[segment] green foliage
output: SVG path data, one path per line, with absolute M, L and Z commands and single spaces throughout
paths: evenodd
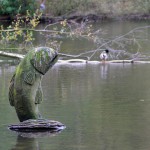
M 148 0 L 101 0 L 49 0 L 51 1 L 46 1 L 46 9 L 47 7 L 46 13 L 48 13 L 54 16 L 58 16 L 71 14 L 84 15 L 92 13 L 95 14 L 108 13 L 119 14 L 138 13 L 149 13 L 150 11 L 150 1 Z M 26 10 L 29 10 L 32 14 L 36 10 L 38 3 L 38 1 L 32 0 L 0 0 L 0 15 L 15 15 L 19 13 L 24 15 L 26 12 Z
M 26 10 L 28 10 L 32 13 L 35 11 L 36 7 L 36 1 L 34 0 L 22 0 L 24 1 L 20 0 L 0 0 L 0 15 L 15 15 L 19 13 L 21 14 L 25 14 L 26 12 Z
M 91 8 L 92 10 L 96 8 L 95 6 L 98 4 L 98 0 L 94 1 L 96 0 L 52 0 L 48 2 L 46 3 L 48 3 L 47 8 L 47 12 L 55 16 L 67 15 L 71 13 L 77 12 L 78 13 L 82 12 L 80 11 L 84 12 L 88 10 L 90 13 Z
M 12 21 L 12 23 L 6 28 L 8 29 L 4 29 L 4 28 L 2 25 L 0 28 L 0 39 L 3 43 L 7 43 L 8 44 L 13 43 L 20 40 L 26 42 L 24 43 L 29 42 L 30 42 L 34 41 L 33 34 L 33 32 L 36 27 L 39 23 L 39 18 L 40 18 L 42 14 L 38 11 L 36 11 L 33 15 L 33 17 L 29 12 L 29 11 L 26 12 L 26 16 L 27 17 L 23 18 L 18 15 L 16 20 Z

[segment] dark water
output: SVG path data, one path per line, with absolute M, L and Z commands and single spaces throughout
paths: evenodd
M 32 138 L 23 137 L 14 132 L 8 130 L 7 127 L 9 124 L 19 122 L 14 109 L 14 108 L 9 105 L 8 98 L 8 92 L 9 82 L 15 70 L 15 65 L 0 64 L 0 149 L 5 150 L 28 150 L 26 149 L 36 150 L 92 150 L 149 150 L 150 146 L 150 64 L 89 64 L 91 63 L 85 64 L 78 63 L 70 64 L 61 64 L 57 63 L 43 78 L 42 84 L 44 95 L 44 100 L 39 109 L 40 109 L 41 113 L 45 118 L 57 120 L 65 124 L 68 127 L 60 133 L 42 137 Z M 128 29 L 139 25 L 131 22 Z M 120 24 L 120 32 L 122 27 L 125 23 Z M 112 23 L 112 28 L 115 28 Z M 148 50 L 147 46 L 144 48 Z

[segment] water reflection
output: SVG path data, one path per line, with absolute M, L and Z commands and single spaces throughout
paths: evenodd
M 18 136 L 16 141 L 16 145 L 14 146 L 12 146 L 14 147 L 10 149 L 13 150 L 39 150 L 40 149 L 39 142 L 38 143 L 37 139 L 33 138 L 29 138 L 20 136 Z
M 120 148 L 124 150 L 142 149 L 149 146 L 150 134 L 149 135 L 150 128 L 146 122 L 149 122 L 150 120 L 148 116 L 150 103 L 149 99 L 150 95 L 149 93 L 150 89 L 149 87 L 150 83 L 148 79 L 150 71 L 150 66 L 146 65 L 122 64 L 104 64 L 106 65 L 98 64 L 87 64 L 80 67 L 75 66 L 60 65 L 55 67 L 52 72 L 47 75 L 45 80 L 43 85 L 47 87 L 48 93 L 45 93 L 46 97 L 50 94 L 54 98 L 55 96 L 56 100 L 52 102 L 48 100 L 46 102 L 48 107 L 43 107 L 48 110 L 50 105 L 53 105 L 55 108 L 46 114 L 58 118 L 64 118 L 65 121 L 62 121 L 70 128 L 72 135 L 68 133 L 66 134 L 75 139 L 72 141 L 70 138 L 65 141 L 66 144 L 73 146 L 70 148 L 75 148 L 74 142 L 77 144 L 76 148 L 89 149 L 94 149 L 101 150 L 105 149 L 110 150 L 119 150 Z M 52 89 L 46 85 L 45 81 L 46 81 L 48 85 L 52 85 L 61 90 L 57 92 L 61 95 L 57 96 L 55 92 L 51 91 Z M 53 113 L 54 109 L 56 109 L 64 115 Z M 55 81 L 49 78 L 53 76 L 57 77 Z M 147 99 L 143 104 L 140 99 Z M 146 71 L 144 75 L 144 82 L 143 79 L 143 71 Z M 58 105 L 62 107 L 63 108 L 58 108 Z M 65 116 L 68 116 L 66 121 Z M 147 130 L 149 132 L 146 134 Z M 58 96 L 63 95 L 60 97 Z
M 28 149 L 26 148 L 35 149 L 42 149 L 65 150 L 63 149 L 70 150 L 82 149 L 91 150 L 89 149 L 101 150 L 105 149 L 110 150 L 119 150 L 120 148 L 123 150 L 148 150 L 150 145 L 150 130 L 149 125 L 150 121 L 149 117 L 150 109 L 150 79 L 149 81 L 150 68 L 149 64 L 104 64 L 106 65 L 98 64 L 82 64 L 78 65 L 72 64 L 73 65 L 65 64 L 56 64 L 44 77 L 42 83 L 44 95 L 44 101 L 41 105 L 42 114 L 47 118 L 56 119 L 64 122 L 67 127 L 67 129 L 57 136 L 52 136 L 51 140 L 49 140 L 49 135 L 44 136 L 45 138 L 22 134 L 17 136 L 17 144 L 13 143 L 12 149 Z M 7 98 L 7 91 L 5 91 L 3 104 L 0 105 L 1 123 L 7 124 L 7 121 L 13 123 L 17 114 L 11 108 L 6 100 Z M 5 149 L 10 149 L 10 141 L 12 141 L 16 138 L 16 134 L 9 138 L 9 134 L 5 135 L 1 129 L 1 143 L 3 143 L 3 135 L 7 139 L 8 137 L 8 143 L 5 147 Z M 11 67 L 5 70 L 5 74 L 0 75 L 1 80 L 5 78 L 6 82 L 3 84 L 7 84 L 12 75 Z M 41 142 L 39 142 L 39 137 Z
M 27 132 L 19 131 L 21 132 L 17 131 L 11 131 L 15 133 L 20 137 L 29 138 L 36 138 L 47 137 L 51 137 L 61 133 L 62 130 L 52 130 L 48 131 L 41 131 L 37 132 L 39 131 Z
M 104 63 L 106 64 L 101 64 L 100 66 L 100 70 L 101 78 L 103 79 L 107 79 L 108 71 L 108 64 Z

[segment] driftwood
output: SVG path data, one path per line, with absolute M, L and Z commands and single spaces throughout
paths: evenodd
M 87 63 L 89 61 L 82 59 L 70 59 L 66 60 L 58 60 L 59 63 Z
M 23 59 L 25 55 L 14 53 L 10 53 L 2 51 L 0 51 L 0 56 L 3 56 L 13 58 Z

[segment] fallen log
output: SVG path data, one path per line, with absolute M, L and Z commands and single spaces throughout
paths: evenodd
M 58 60 L 58 62 L 63 63 L 87 63 L 89 61 L 82 59 L 69 59 L 67 60 Z
M 66 60 L 58 60 L 58 63 L 88 63 L 92 64 L 90 63 L 95 64 L 106 64 L 121 63 L 132 63 L 130 64 L 135 63 L 144 63 L 145 64 L 150 63 L 150 61 L 140 61 L 126 60 L 113 60 L 102 62 L 104 61 L 91 61 L 93 60 L 89 61 L 91 60 L 87 61 L 89 60 L 79 59 L 70 59 Z
M 13 58 L 23 59 L 25 55 L 14 53 L 10 53 L 2 51 L 0 51 L 0 56 L 3 56 Z
M 104 64 L 105 62 L 105 64 L 110 63 L 146 63 L 144 64 L 150 63 L 150 61 L 134 60 L 113 60 L 102 62 L 104 61 L 95 61 L 84 59 L 80 59 L 80 57 L 75 58 L 74 56 L 74 58 L 65 60 L 61 59 L 62 60 L 58 60 L 58 63 L 91 63 L 95 64 L 100 63 Z M 0 51 L 0 56 L 3 56 L 13 58 L 22 59 L 26 56 L 25 55 L 14 53 L 10 53 L 2 51 Z M 62 54 L 58 54 L 61 56 L 62 56 Z M 70 55 L 71 58 L 73 56 L 71 55 Z M 69 55 L 67 56 L 69 57 Z

